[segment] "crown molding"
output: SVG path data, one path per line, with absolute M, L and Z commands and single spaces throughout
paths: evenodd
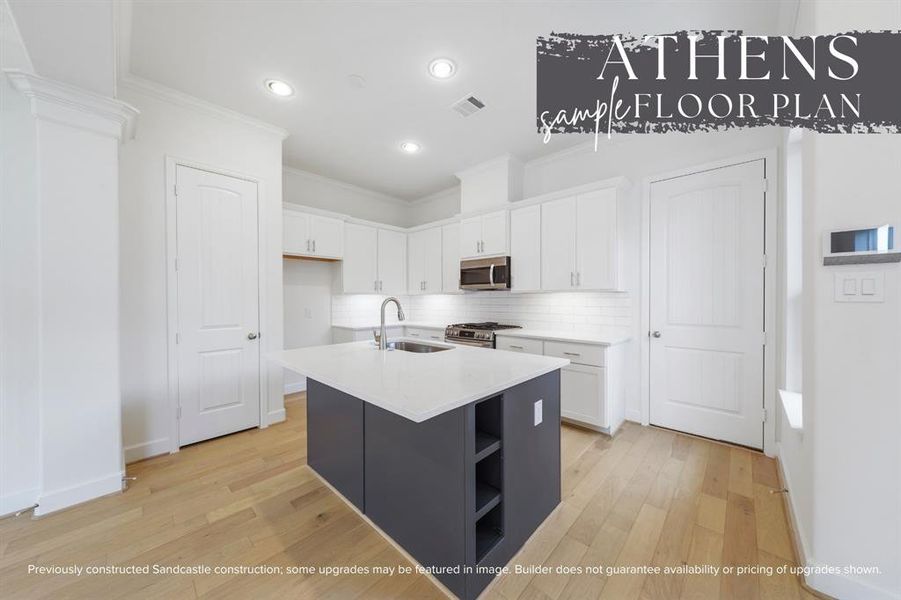
M 460 190 L 460 183 L 437 191 L 417 199 L 409 201 L 409 205 L 413 206 L 425 204 L 443 198 L 452 194 L 456 194 L 459 200 Z
M 94 93 L 75 86 L 16 69 L 4 70 L 13 87 L 31 101 L 32 112 L 37 118 L 72 126 L 115 138 L 120 141 L 127 141 L 134 137 L 136 122 L 139 112 L 136 108 L 124 102 Z
M 365 188 L 349 183 L 286 165 L 283 165 L 283 171 L 321 183 L 330 185 L 368 197 L 401 206 L 409 207 L 412 203 L 386 194 Z
M 182 107 L 198 111 L 213 117 L 247 126 L 278 137 L 281 141 L 289 137 L 289 132 L 285 129 L 207 101 L 176 90 L 155 82 L 130 74 L 121 76 L 118 82 L 119 88 L 137 92 Z

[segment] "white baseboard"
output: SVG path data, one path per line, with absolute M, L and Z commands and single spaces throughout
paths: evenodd
M 641 417 L 641 411 L 637 409 L 627 409 L 625 413 L 625 419 L 628 421 L 635 422 L 640 424 L 642 420 Z
M 169 438 L 162 438 L 124 447 L 125 462 L 127 464 L 155 456 L 170 453 L 171 450 Z
M 114 493 L 118 493 L 122 491 L 123 472 L 117 472 L 107 476 L 70 487 L 42 494 L 37 501 L 39 505 L 34 511 L 35 516 L 41 516 L 97 498 Z
M 36 504 L 39 493 L 38 488 L 34 488 L 0 496 L 0 516 L 11 514 L 30 507 Z
M 788 471 L 784 468 L 781 445 L 777 443 L 777 454 L 776 459 L 778 471 L 782 484 L 789 491 L 785 496 L 785 505 L 796 552 L 798 553 L 798 564 L 807 566 L 815 571 L 803 578 L 806 585 L 813 589 L 834 598 L 865 598 L 873 600 L 901 600 L 901 594 L 875 586 L 850 575 L 825 573 L 824 565 L 812 557 L 803 530 L 800 528 L 792 493 L 793 487 Z
M 306 379 L 300 382 L 290 383 L 286 383 L 284 386 L 284 394 L 286 395 L 306 391 Z
M 809 564 L 809 552 L 806 542 L 806 538 L 797 518 L 797 512 L 794 505 L 792 493 L 793 486 L 787 472 L 784 467 L 782 456 L 781 445 L 777 445 L 777 456 L 775 457 L 778 471 L 782 484 L 789 492 L 785 495 L 786 501 L 784 504 L 787 510 L 787 517 L 791 526 L 791 533 L 795 544 L 795 548 L 798 553 L 798 563 L 802 565 Z
M 285 421 L 286 419 L 286 412 L 284 408 L 268 412 L 268 424 L 273 424 Z
M 850 575 L 827 573 L 824 564 L 810 560 L 806 565 L 813 569 L 820 568 L 820 572 L 812 572 L 805 580 L 808 586 L 833 598 L 842 599 L 894 600 L 901 598 L 901 594 L 875 586 Z

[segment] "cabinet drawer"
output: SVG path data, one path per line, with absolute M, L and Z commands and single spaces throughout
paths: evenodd
M 548 356 L 552 356 L 569 359 L 572 363 L 597 366 L 605 366 L 605 347 L 587 344 L 564 342 L 550 341 L 546 341 L 544 345 L 544 354 Z
M 534 339 L 514 337 L 510 337 L 496 336 L 496 349 L 503 350 L 521 352 L 539 355 L 543 355 L 543 341 Z
M 445 340 L 443 331 L 435 329 L 416 328 L 412 327 L 405 327 L 405 335 L 410 337 L 424 339 L 424 340 L 441 341 Z

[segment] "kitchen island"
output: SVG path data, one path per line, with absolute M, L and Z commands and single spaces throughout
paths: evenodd
M 426 353 L 396 349 L 380 350 L 370 341 L 284 351 L 271 356 L 272 361 L 307 377 L 308 465 L 459 598 L 476 598 L 560 502 L 560 368 L 569 364 L 566 359 L 433 343 Z M 407 348 L 423 350 L 422 343 Z

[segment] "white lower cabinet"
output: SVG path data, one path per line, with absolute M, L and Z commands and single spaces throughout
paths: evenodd
M 332 327 L 332 343 L 336 344 L 367 340 L 374 341 L 373 330 L 378 330 L 378 327 L 362 329 L 351 329 L 343 327 Z M 403 336 L 404 327 L 394 325 L 386 328 L 387 334 L 389 339 Z
M 571 364 L 561 370 L 561 416 L 570 419 L 605 429 L 609 427 L 605 406 L 606 402 L 605 393 L 605 368 L 576 364 Z
M 404 336 L 407 337 L 416 338 L 431 341 L 444 341 L 444 331 L 439 329 L 422 328 L 412 327 L 404 327 Z
M 625 395 L 623 385 L 621 354 L 623 350 L 623 345 L 604 345 L 528 338 L 498 334 L 496 338 L 496 349 L 501 350 L 567 358 L 572 362 L 561 370 L 561 418 L 612 435 L 624 421 L 625 407 Z

